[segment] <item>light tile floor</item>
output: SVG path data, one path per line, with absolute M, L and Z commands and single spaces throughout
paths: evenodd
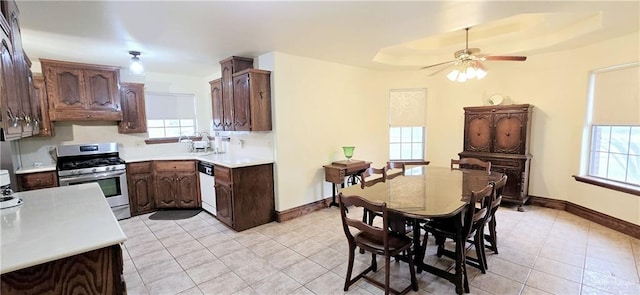
M 128 238 L 123 247 L 124 273 L 128 294 L 384 294 L 381 290 L 362 280 L 351 287 L 348 292 L 342 292 L 347 260 L 347 246 L 337 207 L 321 210 L 284 223 L 275 222 L 238 233 L 228 229 L 205 211 L 187 220 L 167 221 L 150 220 L 146 214 L 119 222 Z M 562 211 L 527 205 L 526 212 L 517 212 L 514 208 L 502 207 L 497 212 L 499 245 L 499 255 L 488 251 L 489 270 L 485 275 L 469 266 L 471 294 L 640 294 L 640 240 L 631 237 Z M 454 285 L 425 272 L 418 274 L 419 290 L 410 294 L 455 294 Z M 392 262 L 393 284 L 408 284 L 409 274 L 407 264 Z M 433 244 L 430 240 L 425 261 L 445 268 L 453 265 L 449 258 L 438 259 L 434 254 Z M 355 270 L 368 266 L 370 256 L 357 254 Z M 377 275 L 383 275 L 382 261 Z

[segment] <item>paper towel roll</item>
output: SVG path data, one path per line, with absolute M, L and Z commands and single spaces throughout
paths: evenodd
M 220 152 L 221 150 L 221 138 L 219 136 L 215 136 L 217 137 L 214 137 L 214 151 L 216 152 Z

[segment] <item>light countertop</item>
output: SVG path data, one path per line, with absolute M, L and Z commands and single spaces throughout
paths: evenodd
M 1 251 L 0 270 L 2 274 L 66 257 L 122 243 L 126 238 L 111 210 L 98 184 L 94 183 L 82 184 L 15 193 L 14 196 L 21 198 L 25 202 L 21 206 L 0 210 L 0 221 L 1 225 L 0 240 Z
M 163 160 L 195 160 L 208 162 L 217 165 L 224 166 L 230 168 L 234 168 L 267 164 L 273 163 L 273 159 L 237 154 L 231 154 L 227 153 L 217 154 L 209 152 L 194 152 L 192 153 L 177 153 L 142 155 L 128 155 L 125 153 L 121 153 L 120 156 L 126 163 Z M 23 167 L 15 171 L 16 174 L 22 174 L 51 171 L 56 171 L 56 165 L 45 165 L 47 166 L 33 167 Z
M 267 164 L 273 163 L 272 159 L 236 154 L 224 153 L 220 154 L 201 152 L 196 153 L 181 153 L 157 155 L 145 156 L 130 156 L 121 154 L 120 156 L 126 163 L 159 160 L 196 160 L 203 161 L 217 165 L 224 166 L 230 168 L 234 168 Z

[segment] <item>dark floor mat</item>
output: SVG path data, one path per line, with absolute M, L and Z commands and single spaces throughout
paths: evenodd
M 154 220 L 178 220 L 190 218 L 196 215 L 202 211 L 200 208 L 195 210 L 166 210 L 158 211 L 149 216 L 149 219 Z

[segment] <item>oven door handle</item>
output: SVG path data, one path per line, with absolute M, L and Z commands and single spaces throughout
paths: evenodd
M 98 180 L 107 178 L 116 177 L 123 175 L 127 172 L 123 170 L 124 171 L 116 172 L 105 172 L 87 175 L 77 176 L 73 176 L 69 177 L 59 178 L 59 182 L 62 184 L 67 184 L 72 182 L 83 181 Z

